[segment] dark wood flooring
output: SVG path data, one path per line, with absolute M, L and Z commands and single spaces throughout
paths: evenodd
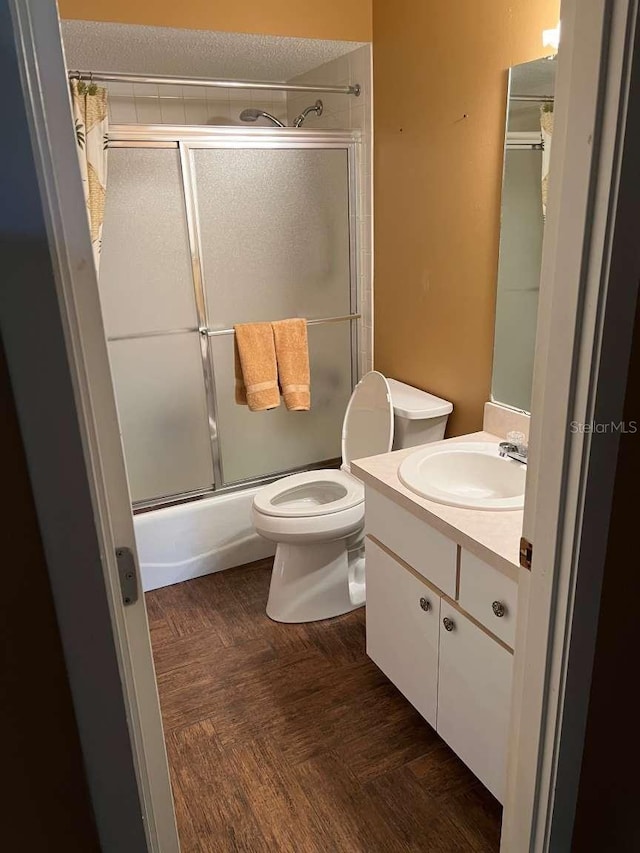
M 264 615 L 270 576 L 270 561 L 215 574 L 147 593 L 146 598 L 182 851 L 270 853 L 394 853 L 405 850 L 438 853 L 499 850 L 501 806 L 366 656 L 364 610 L 325 622 L 300 625 L 277 625 Z

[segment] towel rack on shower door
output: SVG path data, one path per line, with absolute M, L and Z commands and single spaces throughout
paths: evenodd
M 106 339 L 109 341 L 117 341 L 130 339 L 151 337 L 198 332 L 203 336 L 211 337 L 234 334 L 234 328 L 220 329 L 211 329 L 207 327 L 188 327 L 186 328 L 181 328 L 157 331 L 156 330 L 145 332 L 111 336 Z M 326 324 L 337 322 L 357 320 L 361 318 L 361 313 L 354 313 L 345 315 L 307 320 L 307 326 Z
M 311 319 L 306 321 L 308 326 L 332 323 L 337 322 L 355 320 L 359 319 L 361 316 L 360 312 L 351 314 L 336 316 L 327 318 Z M 199 331 L 202 335 L 206 335 L 210 337 L 222 335 L 234 334 L 234 328 L 215 330 L 203 328 Z

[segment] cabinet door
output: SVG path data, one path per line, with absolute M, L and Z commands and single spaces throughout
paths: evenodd
M 440 597 L 426 585 L 370 539 L 366 539 L 366 623 L 367 653 L 394 684 L 432 726 L 436 725 Z
M 511 698 L 512 669 L 513 655 L 445 601 L 443 601 L 441 605 L 437 730 L 441 736 L 499 801 L 503 801 L 506 771 L 506 754 Z
M 518 587 L 517 582 L 468 552 L 462 549 L 460 564 L 460 576 L 459 603 L 461 607 L 509 646 L 514 649 L 516 624 Z

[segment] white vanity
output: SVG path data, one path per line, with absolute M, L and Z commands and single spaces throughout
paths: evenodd
M 502 802 L 504 795 L 514 647 L 517 612 L 518 554 L 522 525 L 522 511 L 473 510 L 437 503 L 411 492 L 398 477 L 398 467 L 405 458 L 415 452 L 414 448 L 354 462 L 353 471 L 366 485 L 366 613 L 367 652 L 372 659 L 494 795 Z M 485 432 L 441 443 L 445 445 L 470 440 L 495 443 L 496 451 L 500 439 Z

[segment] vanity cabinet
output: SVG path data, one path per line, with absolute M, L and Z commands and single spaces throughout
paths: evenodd
M 507 738 L 509 723 L 513 655 L 483 631 L 458 609 L 443 601 L 441 605 L 437 717 L 436 728 L 439 734 L 492 793 L 502 802 L 505 782 Z
M 366 494 L 367 531 L 366 550 L 367 603 L 366 608 L 367 654 L 487 787 L 501 802 L 504 795 L 512 677 L 513 653 L 504 643 L 514 646 L 517 582 L 466 552 L 413 515 L 374 492 Z M 422 548 L 402 540 L 397 529 L 414 531 L 414 522 L 421 527 Z M 453 548 L 453 562 L 449 548 L 443 546 L 440 538 Z M 437 582 L 444 578 L 446 590 Z M 399 518 L 404 524 L 397 528 Z
M 440 596 L 420 579 L 402 566 L 372 540 L 366 540 L 366 572 L 367 594 L 366 614 L 367 626 L 366 634 L 367 652 L 379 667 L 432 726 L 436 727 L 438 691 L 438 656 L 440 621 Z

